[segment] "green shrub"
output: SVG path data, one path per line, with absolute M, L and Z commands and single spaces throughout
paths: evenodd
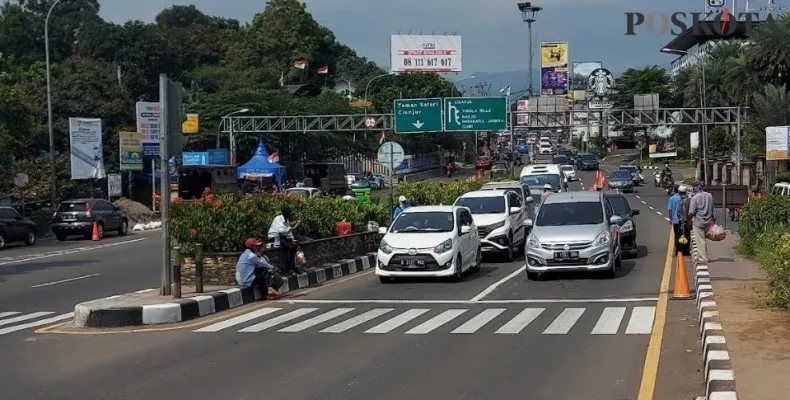
M 397 198 L 402 195 L 406 197 L 412 206 L 430 205 L 452 205 L 459 196 L 467 192 L 480 189 L 487 180 L 460 181 L 446 182 L 426 181 L 407 184 L 399 186 L 394 190 L 395 201 L 397 204 Z
M 196 201 L 174 201 L 171 208 L 171 234 L 174 242 L 182 247 L 187 252 L 191 251 L 196 243 L 202 243 L 206 252 L 228 252 L 241 251 L 245 238 L 254 237 L 265 240 L 272 220 L 279 214 L 283 206 L 288 205 L 292 208 L 292 223 L 300 219 L 301 225 L 297 234 L 316 239 L 336 236 L 336 224 L 342 220 L 351 221 L 353 232 L 365 232 L 369 220 L 382 224 L 388 222 L 389 212 L 387 206 L 373 203 L 360 203 L 353 201 L 345 201 L 338 198 L 306 198 L 281 194 L 250 196 L 240 199 L 233 196 L 222 196 Z
M 786 171 L 788 172 L 783 172 L 776 175 L 775 180 L 775 182 L 790 182 L 790 171 Z
M 766 233 L 772 231 L 780 231 L 790 226 L 790 198 L 778 196 L 765 196 L 760 200 L 753 200 L 742 207 L 738 227 L 738 232 L 741 239 L 741 244 L 745 254 L 749 256 L 754 256 L 756 250 Z

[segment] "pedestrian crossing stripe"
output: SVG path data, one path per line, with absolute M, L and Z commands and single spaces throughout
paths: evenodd
M 586 308 L 564 308 L 554 316 L 555 309 L 537 308 L 523 308 L 513 315 L 512 309 L 502 308 L 490 308 L 474 310 L 462 308 L 438 310 L 438 315 L 428 308 L 413 308 L 409 309 L 379 308 L 360 310 L 348 307 L 328 309 L 313 307 L 290 309 L 266 307 L 194 330 L 203 333 L 223 331 L 238 328 L 237 332 L 252 333 L 275 330 L 279 333 L 295 333 L 316 330 L 320 333 L 335 334 L 347 332 L 356 328 L 366 334 L 383 334 L 399 332 L 409 335 L 422 335 L 431 333 L 445 326 L 451 326 L 450 334 L 475 334 L 500 319 L 499 325 L 495 327 L 494 334 L 516 335 L 531 327 L 542 330 L 542 335 L 566 335 L 579 330 L 578 324 L 587 315 L 597 319 L 589 333 L 593 335 L 614 335 L 621 333 L 628 335 L 646 335 L 652 332 L 655 313 L 655 306 L 637 307 L 619 307 L 605 307 L 600 313 Z M 536 322 L 542 315 L 544 322 Z M 553 318 L 549 323 L 545 317 Z M 240 326 L 252 322 L 250 326 Z
M 24 313 L 17 311 L 0 311 L 0 336 L 27 329 L 59 322 L 73 318 L 73 312 L 57 315 L 52 315 L 56 312 L 44 311 L 38 312 Z

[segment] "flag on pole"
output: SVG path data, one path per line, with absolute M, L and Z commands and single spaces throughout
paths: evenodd
M 378 140 L 379 145 L 383 144 L 385 140 L 385 133 L 383 130 L 380 135 L 379 142 Z
M 511 93 L 511 88 L 508 84 L 508 86 L 504 87 L 500 90 L 500 93 L 505 93 L 503 94 L 507 97 L 510 97 Z
M 268 156 L 268 161 L 271 163 L 278 163 L 279 161 L 279 155 L 278 151 L 274 151 L 273 153 Z
M 317 73 L 320 74 L 328 74 L 329 70 L 329 66 L 328 65 L 324 65 L 324 66 L 318 68 Z
M 307 61 L 303 60 L 297 60 L 293 62 L 293 66 L 296 68 L 304 70 L 307 66 L 308 65 Z

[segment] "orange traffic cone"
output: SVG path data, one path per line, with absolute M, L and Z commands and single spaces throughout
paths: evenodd
M 93 225 L 92 236 L 92 241 L 99 241 L 100 239 L 98 228 L 98 224 L 94 221 Z
M 675 299 L 692 299 L 696 296 L 690 292 L 690 290 L 687 276 L 684 257 L 682 252 L 678 252 L 677 256 L 675 280 L 675 285 L 672 298 Z
M 596 183 L 599 187 L 603 187 L 605 183 L 605 178 L 602 172 L 598 170 L 597 174 L 597 178 Z

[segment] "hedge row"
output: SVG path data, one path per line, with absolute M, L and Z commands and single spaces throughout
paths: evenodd
M 741 241 L 740 246 L 744 254 L 759 262 L 767 273 L 770 292 L 768 301 L 771 306 L 783 308 L 790 308 L 790 198 L 786 197 L 765 196 L 762 200 L 751 201 L 742 208 L 739 222 L 738 231 Z

